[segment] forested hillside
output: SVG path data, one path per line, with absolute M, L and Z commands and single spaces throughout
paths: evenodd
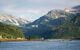
M 0 36 L 2 36 L 2 38 L 15 38 L 15 39 L 19 37 L 20 38 L 24 38 L 24 34 L 23 34 L 22 30 L 19 30 L 21 29 L 15 26 L 9 25 L 8 25 L 1 23 L 0 24 Z

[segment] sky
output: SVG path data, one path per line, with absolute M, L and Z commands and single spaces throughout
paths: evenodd
M 53 9 L 60 9 L 69 8 L 73 6 L 80 5 L 80 0 L 0 0 L 0 14 L 9 14 L 15 16 L 24 18 L 28 20 L 29 21 L 33 21 L 39 18 L 44 15 L 49 11 Z

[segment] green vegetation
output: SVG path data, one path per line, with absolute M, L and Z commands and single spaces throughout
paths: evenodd
M 20 38 L 24 38 L 24 36 L 22 30 L 19 30 L 21 29 L 16 26 L 8 25 L 1 23 L 0 24 L 0 36 L 2 36 L 2 38 L 14 38 L 12 39 Z
M 75 14 L 72 19 L 68 20 L 65 21 L 64 24 L 60 25 L 55 31 L 55 35 L 54 33 L 53 38 L 64 38 L 67 39 L 65 38 L 71 39 L 75 39 L 80 38 L 80 16 L 78 15 L 75 16 Z

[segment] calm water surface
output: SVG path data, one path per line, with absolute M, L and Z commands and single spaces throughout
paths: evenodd
M 74 40 L 72 41 L 30 41 L 16 42 L 0 42 L 0 50 L 80 50 L 80 40 Z

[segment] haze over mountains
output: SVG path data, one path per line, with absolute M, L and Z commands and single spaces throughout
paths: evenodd
M 80 5 L 77 6 L 75 6 L 69 9 L 67 9 L 67 8 L 63 10 L 58 9 L 54 10 L 56 9 L 50 11 L 46 14 L 41 17 L 33 22 L 31 23 L 27 21 L 29 20 L 25 20 L 20 18 L 16 18 L 12 16 L 6 15 L 8 16 L 0 16 L 0 22 L 5 23 L 11 25 L 23 26 L 19 28 L 22 29 L 24 34 L 26 38 L 33 39 L 38 38 L 42 38 L 42 37 L 46 39 L 53 38 L 66 38 L 64 39 L 68 38 L 72 39 L 73 38 L 80 38 Z

